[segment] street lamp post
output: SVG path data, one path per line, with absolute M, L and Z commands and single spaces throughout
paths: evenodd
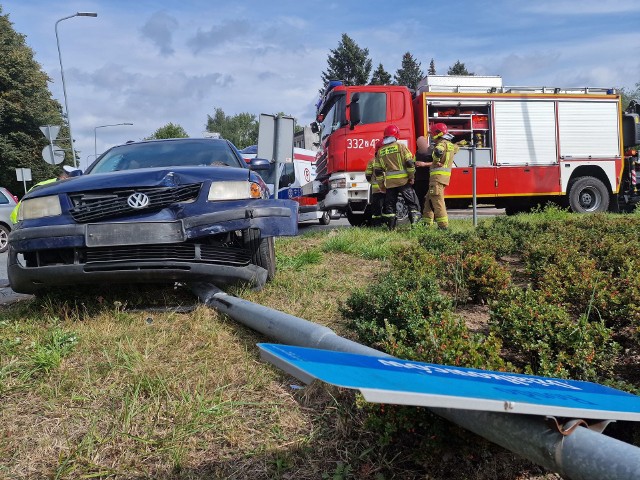
M 74 14 L 60 19 L 55 24 L 55 32 L 60 65 L 65 106 L 67 121 L 69 132 L 69 138 L 71 146 L 71 150 L 73 157 L 74 167 L 77 167 L 77 162 L 72 131 L 66 90 L 65 79 L 62 61 L 59 39 L 58 32 L 58 25 L 61 21 L 78 16 L 93 17 L 97 17 L 97 13 L 93 12 L 78 12 Z
M 97 129 L 100 128 L 117 126 L 124 125 L 133 125 L 133 123 L 130 123 L 126 122 L 128 123 L 121 123 L 105 125 L 97 126 L 94 129 L 94 152 L 96 158 L 97 156 Z

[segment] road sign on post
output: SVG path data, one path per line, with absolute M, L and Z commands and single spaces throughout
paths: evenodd
M 358 389 L 368 402 L 457 409 L 567 417 L 580 419 L 621 420 L 640 421 L 640 396 L 589 382 L 431 364 L 386 357 L 376 357 L 340 352 L 273 344 L 258 344 L 263 358 L 307 383 L 317 379 L 341 387 Z
M 61 128 L 61 126 L 51 125 L 40 126 L 40 129 L 49 142 L 49 145 L 45 147 L 42 152 L 42 157 L 46 163 L 53 165 L 61 164 L 65 157 L 64 151 L 54 143 L 58 135 Z
M 47 164 L 53 165 L 57 165 L 63 162 L 65 156 L 65 152 L 60 147 L 53 145 L 46 145 L 42 151 L 42 157 Z
M 61 128 L 60 126 L 48 125 L 44 126 L 41 126 L 40 129 L 44 135 L 51 144 L 55 141 L 58 135 Z
M 293 154 L 293 142 L 295 118 L 277 115 L 260 114 L 257 158 L 265 158 L 275 162 L 274 189 L 274 198 L 278 198 L 280 171 L 280 163 L 292 162 Z
M 27 193 L 27 189 L 26 184 L 27 181 L 32 181 L 32 177 L 31 170 L 30 168 L 16 168 L 15 171 L 16 171 L 16 175 L 17 181 L 19 181 L 23 182 L 23 186 L 25 194 Z

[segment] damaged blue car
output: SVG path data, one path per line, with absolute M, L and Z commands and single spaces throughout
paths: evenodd
M 8 275 L 11 288 L 18 293 L 35 293 L 62 286 L 96 284 L 207 282 L 220 285 L 247 284 L 260 288 L 276 274 L 274 237 L 297 235 L 297 203 L 289 200 L 270 200 L 267 186 L 256 172 L 269 167 L 268 160 L 254 159 L 248 166 L 234 145 L 223 139 L 189 138 L 135 142 L 114 147 L 103 154 L 81 175 L 47 184 L 30 191 L 20 203 L 17 224 L 9 236 Z

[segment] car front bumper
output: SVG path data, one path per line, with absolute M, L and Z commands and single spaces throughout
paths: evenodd
M 248 229 L 259 229 L 262 237 L 281 235 L 295 235 L 297 231 L 297 212 L 288 206 L 263 206 L 254 208 L 238 208 L 177 219 L 131 222 L 107 222 L 82 224 L 51 225 L 17 229 L 11 232 L 7 271 L 11 287 L 17 293 L 34 293 L 54 286 L 115 283 L 158 283 L 204 281 L 226 285 L 244 283 L 259 287 L 265 284 L 267 271 L 251 263 L 251 254 L 246 250 L 208 243 L 208 239 L 220 234 Z M 25 255 L 35 259 L 30 262 L 25 261 Z

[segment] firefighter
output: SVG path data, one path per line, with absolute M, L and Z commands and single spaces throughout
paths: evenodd
M 389 124 L 384 131 L 382 144 L 378 149 L 375 156 L 374 173 L 379 186 L 385 194 L 382 216 L 389 228 L 394 229 L 397 222 L 397 209 L 396 205 L 399 195 L 403 198 L 409 211 L 409 217 L 412 224 L 416 223 L 421 219 L 419 201 L 413 187 L 415 172 L 415 163 L 413 155 L 405 145 L 398 142 L 399 130 L 395 124 Z
M 385 193 L 381 190 L 374 173 L 375 157 L 369 161 L 365 170 L 365 176 L 371 187 L 371 193 L 370 202 L 372 215 L 371 218 L 371 226 L 376 227 L 380 226 L 383 222 L 382 211 L 384 203 Z
M 451 136 L 449 135 L 447 126 L 443 123 L 436 123 L 431 126 L 430 133 L 433 144 L 431 158 L 432 162 L 430 170 L 429 181 L 429 189 L 425 200 L 423 213 L 425 221 L 428 225 L 432 225 L 435 221 L 439 228 L 445 229 L 448 228 L 448 218 L 444 198 L 444 188 L 449 185 L 454 156 L 459 151 L 459 145 L 455 144 L 450 141 Z

